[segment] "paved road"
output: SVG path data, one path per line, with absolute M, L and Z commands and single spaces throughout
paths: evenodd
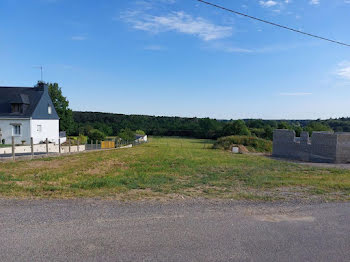
M 281 203 L 262 203 L 191 201 L 164 203 L 142 203 L 125 204 L 114 201 L 84 200 L 62 200 L 26 201 L 0 200 L 0 261 L 7 261 L 350 261 L 350 203 L 315 204 Z

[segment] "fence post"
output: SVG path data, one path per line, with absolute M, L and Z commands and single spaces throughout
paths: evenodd
M 34 148 L 33 137 L 31 137 L 30 142 L 31 140 L 30 144 L 31 142 L 31 157 L 33 160 L 34 156 Z
M 69 137 L 69 153 L 71 153 L 71 139 Z
M 46 144 L 46 154 L 49 155 L 48 141 L 48 139 L 47 137 L 45 142 Z
M 95 150 L 99 149 L 98 148 L 98 140 L 96 140 L 95 143 Z
M 93 141 L 92 138 L 90 142 L 91 144 L 90 150 L 93 150 Z
M 77 142 L 77 152 L 79 152 L 80 142 L 78 137 Z
M 61 141 L 60 137 L 58 141 L 59 149 L 59 155 L 61 155 Z
M 13 135 L 12 137 L 12 156 L 14 162 L 15 160 L 15 139 Z

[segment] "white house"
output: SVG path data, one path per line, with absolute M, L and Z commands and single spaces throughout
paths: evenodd
M 34 144 L 44 142 L 47 137 L 49 141 L 53 143 L 58 143 L 59 135 L 59 118 L 53 104 L 48 92 L 48 87 L 45 83 L 40 83 L 33 88 L 27 87 L 0 87 L 0 143 L 10 144 L 14 135 L 16 144 L 29 144 L 32 136 Z
M 148 140 L 148 136 L 146 135 L 142 135 L 136 134 L 135 137 L 135 141 L 140 143 L 145 142 L 149 141 Z

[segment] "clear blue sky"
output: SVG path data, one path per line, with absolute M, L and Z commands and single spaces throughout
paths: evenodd
M 40 78 L 40 71 L 33 66 L 44 65 L 44 81 L 57 82 L 63 87 L 64 95 L 69 98 L 72 109 L 77 110 L 136 114 L 209 117 L 221 119 L 256 118 L 275 119 L 309 119 L 350 116 L 350 48 L 340 46 L 286 31 L 203 5 L 193 0 L 0 0 L 0 85 L 11 86 L 33 86 Z M 350 0 L 212 0 L 212 2 L 265 19 L 341 41 L 350 43 Z

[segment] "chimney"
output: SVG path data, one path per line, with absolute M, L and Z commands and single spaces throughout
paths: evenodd
M 38 83 L 35 87 L 36 90 L 41 91 L 48 92 L 48 85 L 45 83 L 41 81 L 38 81 Z

